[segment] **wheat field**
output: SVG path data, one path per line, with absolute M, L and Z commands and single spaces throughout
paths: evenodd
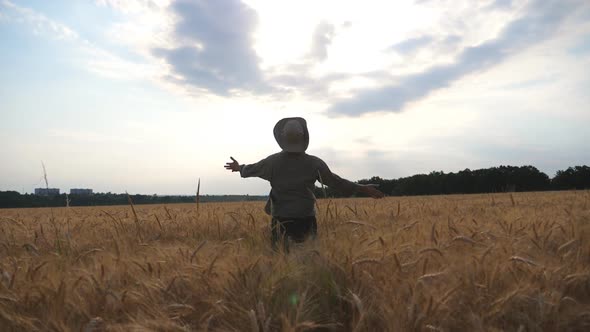
M 269 217 L 262 212 L 264 202 L 67 208 L 17 209 L 0 210 L 0 330 L 5 331 L 291 331 L 320 330 L 353 331 L 577 331 L 590 329 L 590 193 L 586 191 L 411 197 L 393 197 L 380 200 L 362 199 L 325 199 L 317 201 L 319 237 L 287 252 L 273 252 L 270 247 Z

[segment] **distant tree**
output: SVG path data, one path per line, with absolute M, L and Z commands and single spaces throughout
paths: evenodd
M 24 202 L 21 199 L 21 194 L 15 191 L 2 191 L 4 192 L 0 192 L 0 208 L 20 207 L 24 206 Z
M 396 196 L 411 195 L 465 194 L 516 191 L 540 191 L 547 190 L 590 189 L 590 166 L 576 166 L 558 171 L 553 180 L 533 166 L 502 166 L 473 170 L 465 169 L 456 173 L 445 173 L 441 171 L 433 171 L 428 174 L 421 174 L 395 179 L 384 179 L 378 176 L 357 181 L 361 184 L 375 184 L 386 194 Z M 27 207 L 62 207 L 66 205 L 66 195 L 42 196 L 30 194 L 23 195 L 14 191 L 0 192 L 0 208 Z M 70 195 L 70 206 L 124 205 L 128 204 L 127 194 L 117 194 L 108 192 L 91 195 Z M 195 196 L 184 196 L 130 195 L 134 204 L 181 203 L 191 203 L 195 202 Z M 205 195 L 201 197 L 201 202 L 244 201 L 265 200 L 267 196 L 220 195 L 216 196 Z M 316 197 L 323 198 L 325 194 L 329 198 L 341 197 L 339 193 L 328 187 L 323 188 L 315 186 L 314 193 Z
M 583 166 L 579 166 L 569 167 L 568 169 L 564 170 L 557 171 L 556 175 L 551 182 L 553 189 L 559 190 L 570 189 L 590 189 L 590 167 L 585 165 Z

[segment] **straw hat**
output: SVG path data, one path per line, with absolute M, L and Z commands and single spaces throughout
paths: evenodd
M 277 142 L 282 149 L 287 152 L 304 152 L 307 148 L 309 144 L 309 133 L 307 127 L 306 120 L 300 117 L 294 117 L 292 118 L 285 118 L 278 121 L 273 130 L 274 135 Z

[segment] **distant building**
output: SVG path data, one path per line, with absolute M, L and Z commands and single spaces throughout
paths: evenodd
M 81 189 L 78 188 L 74 189 L 70 189 L 70 195 L 91 195 L 93 194 L 93 190 L 91 189 Z
M 56 188 L 35 188 L 34 191 L 35 195 L 44 196 L 50 196 L 59 195 L 60 193 L 60 189 Z

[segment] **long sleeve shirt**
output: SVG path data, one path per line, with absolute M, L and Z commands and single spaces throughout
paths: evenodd
M 258 177 L 269 181 L 271 185 L 271 191 L 269 196 L 270 206 L 270 214 L 275 217 L 306 217 L 315 215 L 315 196 L 313 192 L 316 180 L 328 186 L 341 192 L 345 195 L 352 195 L 360 186 L 331 172 L 326 163 L 319 158 L 305 153 L 289 153 L 284 151 L 272 155 L 254 164 L 242 165 L 240 169 L 241 177 Z

